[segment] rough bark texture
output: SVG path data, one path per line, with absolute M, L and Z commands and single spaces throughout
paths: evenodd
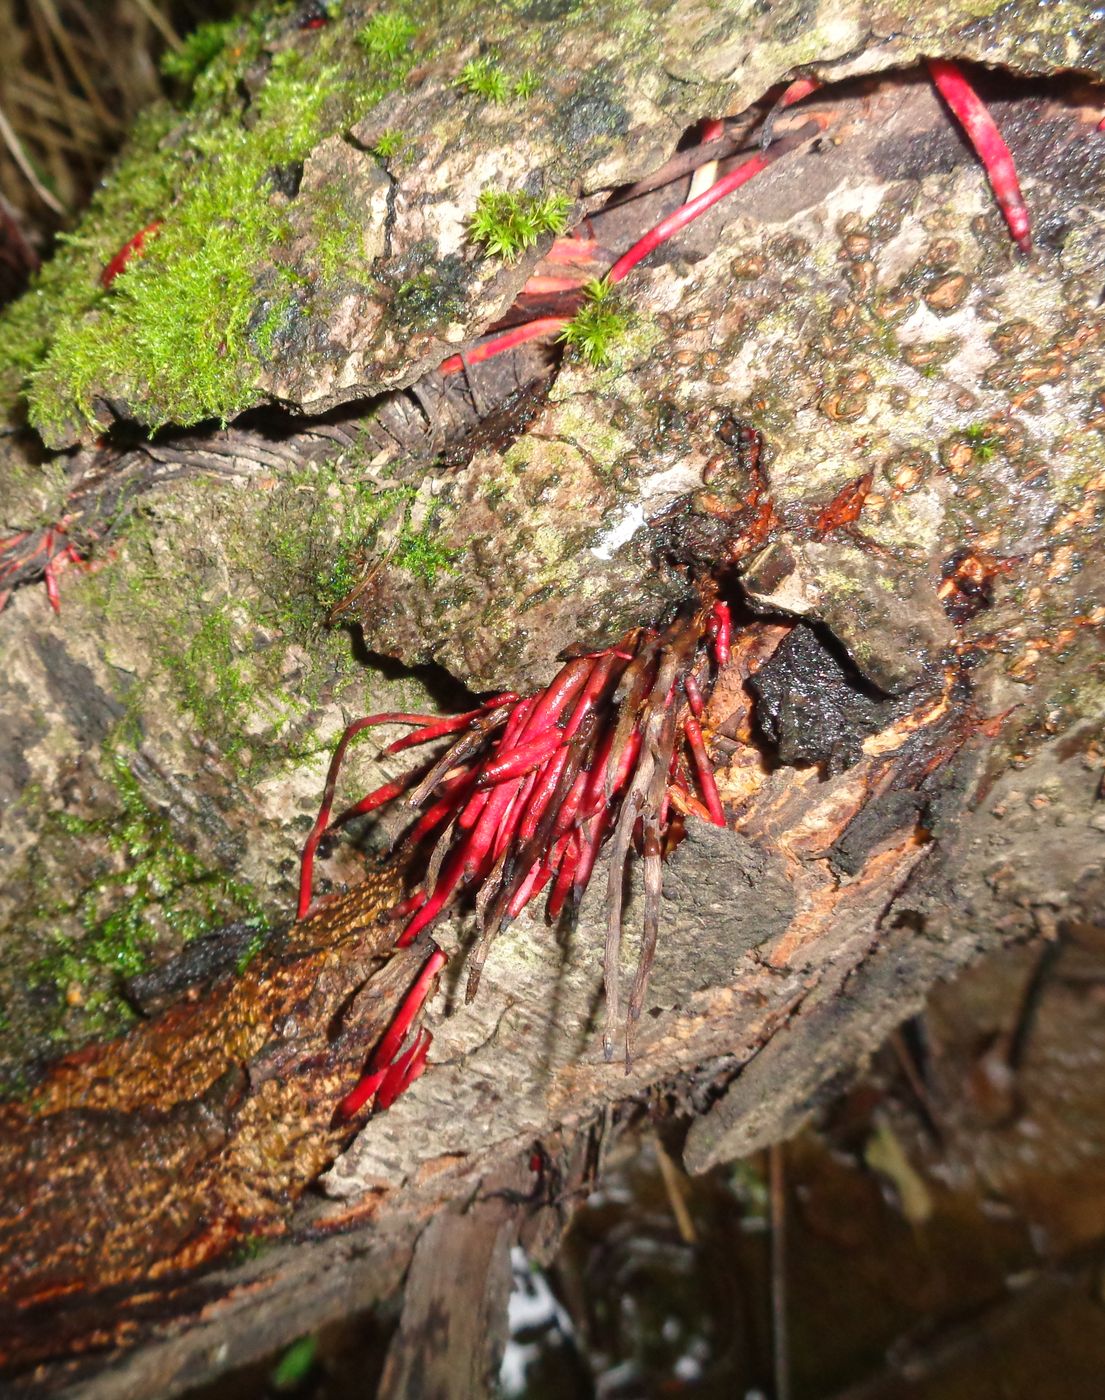
M 27 587 L 0 613 L 6 1037 L 13 1100 L 0 1109 L 5 1357 L 18 1385 L 46 1384 L 104 1397 L 171 1394 L 393 1291 L 429 1218 L 489 1195 L 488 1254 L 476 1260 L 463 1214 L 438 1226 L 478 1273 L 514 1238 L 553 1239 L 616 1104 L 652 1094 L 696 1115 L 685 1160 L 698 1171 L 785 1136 L 932 986 L 990 947 L 1100 916 L 1102 902 L 1102 512 L 1105 499 L 1105 246 L 1099 228 L 1105 149 L 1089 80 L 1001 88 L 993 107 L 1016 154 L 1037 228 L 1034 260 L 1016 257 L 978 166 L 918 69 L 824 94 L 830 137 L 795 150 L 638 269 L 624 291 L 634 325 L 602 372 L 567 358 L 517 393 L 487 367 L 466 389 L 425 371 L 508 309 L 543 247 L 508 267 L 478 256 L 463 232 L 482 186 L 568 191 L 615 252 L 684 197 L 682 186 L 602 214 L 597 193 L 662 164 L 693 120 L 746 106 L 807 61 L 829 78 L 874 74 L 939 51 L 1035 72 L 1105 70 L 1090 10 L 1002 7 L 989 17 L 785 14 L 747 20 L 741 6 L 656 5 L 640 10 L 538 6 L 489 30 L 505 72 L 556 55 L 537 107 L 523 119 L 453 85 L 471 51 L 420 12 L 419 59 L 352 131 L 319 129 L 294 193 L 272 193 L 292 231 L 280 250 L 312 288 L 281 335 L 243 361 L 241 406 L 274 395 L 311 415 L 48 454 L 24 428 L 3 439 L 4 523 L 39 540 L 59 516 L 85 545 L 102 539 L 93 572 L 64 574 L 59 618 Z M 730 830 L 692 825 L 665 869 L 663 934 L 630 1068 L 604 1062 L 600 1045 L 602 870 L 571 931 L 523 915 L 494 945 L 476 1002 L 459 1005 L 470 929 L 463 916 L 433 932 L 452 958 L 426 1019 L 436 1035 L 431 1069 L 402 1100 L 355 1132 L 332 1117 L 423 953 L 390 954 L 389 877 L 378 877 L 267 942 L 249 918 L 282 921 L 331 742 L 351 712 L 455 706 L 470 688 L 545 682 L 560 648 L 660 620 L 690 595 L 687 567 L 724 569 L 749 611 L 706 718 Z M 173 414 L 170 370 L 122 385 L 109 340 L 91 379 L 67 380 L 56 344 L 34 377 L 29 411 L 54 444 L 82 436 L 78 407 L 153 423 Z M 374 274 L 328 283 L 319 246 L 321 192 L 339 187 L 374 213 L 361 255 Z M 272 21 L 250 59 L 244 116 L 264 121 L 263 84 L 311 41 Z M 396 1395 L 416 1364 L 403 1340 L 435 1298 L 418 1287 L 390 1365 Z M 364 857 L 346 844 L 322 863 L 325 890 L 356 882 Z M 355 62 L 358 6 L 326 37 L 326 63 Z M 758 473 L 732 444 L 734 416 L 762 428 L 768 449 Z M 350 792 L 401 770 L 353 752 Z M 368 154 L 392 128 L 412 143 L 406 162 Z M 72 261 L 115 251 L 120 231 L 104 228 Z M 152 959 L 162 970 L 121 997 L 119 980 Z M 83 336 L 112 313 L 100 302 L 77 315 Z M 230 1253 L 284 1235 L 257 1257 L 228 1268 Z M 321 630 L 333 603 L 360 633 Z M 415 294 L 433 325 L 402 328 Z M 197 944 L 192 936 L 234 917 L 236 930 Z M 49 1051 L 92 1041 L 50 1068 Z M 250 275 L 267 287 L 271 248 Z

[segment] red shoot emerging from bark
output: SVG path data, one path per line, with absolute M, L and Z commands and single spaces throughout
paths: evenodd
M 1021 190 L 1012 156 L 988 110 L 957 66 L 945 60 L 928 59 L 928 68 L 938 90 L 962 126 L 986 170 L 995 197 L 1018 246 L 1027 254 L 1031 251 L 1030 217 Z
M 717 180 L 701 193 L 690 199 L 648 232 L 612 265 L 605 278 L 610 284 L 622 280 L 639 262 L 726 196 L 736 190 L 779 158 L 819 132 L 821 124 L 810 122 L 776 142 L 769 150 L 760 152 Z M 440 365 L 440 374 L 449 376 L 459 373 L 469 365 L 480 363 L 510 351 L 529 340 L 560 334 L 569 323 L 570 317 L 541 317 L 496 335 L 464 354 L 449 357 Z M 601 250 L 592 240 L 556 239 L 550 255 L 555 261 L 587 260 Z M 724 129 L 720 122 L 706 121 L 703 140 L 718 139 Z M 543 292 L 545 282 L 558 282 L 562 279 L 532 279 Z M 579 254 L 572 246 L 579 244 Z
M 644 258 L 727 195 L 740 187 L 768 166 L 777 157 L 767 152 L 762 152 L 752 157 L 718 180 L 700 195 L 684 204 L 652 229 L 615 262 L 606 278 L 611 283 L 620 282 Z
M 447 376 L 461 372 L 467 365 L 480 363 L 497 355 L 507 352 L 532 339 L 559 334 L 568 323 L 568 317 L 551 317 L 539 319 L 515 328 L 464 353 L 449 357 L 440 365 L 440 374 Z
M 639 262 L 726 196 L 739 188 L 801 142 L 817 134 L 820 128 L 816 123 L 809 123 L 770 148 L 751 157 L 719 179 L 699 196 L 685 203 L 659 223 L 617 260 L 607 275 L 607 281 L 615 283 L 623 279 Z
M 60 613 L 59 573 L 70 564 L 84 563 L 84 555 L 68 538 L 67 518 L 39 532 L 23 531 L 0 542 L 0 611 L 5 606 L 15 585 L 42 577 L 49 604 L 56 613 Z
M 426 862 L 425 890 L 395 910 L 410 918 L 396 939 L 397 948 L 413 944 L 465 890 L 473 895 L 482 933 L 471 959 L 467 995 L 475 996 L 486 957 L 497 934 L 547 888 L 546 919 L 553 922 L 564 908 L 578 909 L 602 844 L 613 842 L 605 971 L 608 1014 L 605 1044 L 609 1056 L 620 1013 L 619 976 L 622 883 L 631 845 L 640 844 L 646 861 L 645 940 L 629 1007 L 630 1021 L 637 1019 L 647 985 L 660 908 L 659 860 L 682 831 L 669 820 L 672 811 L 725 825 L 724 814 L 699 721 L 715 675 L 729 654 L 729 607 L 717 601 L 705 603 L 660 631 L 636 630 L 615 647 L 571 658 L 543 691 L 523 699 L 507 693 L 453 720 L 391 714 L 371 716 L 347 727 L 330 766 L 322 806 L 304 849 L 299 909 L 301 918 L 310 905 L 313 860 L 320 838 L 356 813 L 369 811 L 407 792 L 410 806 L 427 808 L 407 832 L 406 843 L 436 842 Z M 378 788 L 330 822 L 338 769 L 350 739 L 363 728 L 385 721 L 418 725 L 411 743 L 457 735 L 438 759 Z M 444 958 L 435 953 L 370 1062 L 365 1078 L 341 1108 L 344 1114 L 355 1112 L 374 1094 L 380 1108 L 391 1090 L 420 1071 L 429 1044 L 419 1041 L 399 1056 L 418 1009 Z M 690 792 L 688 781 L 697 783 L 701 799 Z
M 157 232 L 164 222 L 160 219 L 156 219 L 133 236 L 112 258 L 102 271 L 100 279 L 102 287 L 108 288 L 126 267 L 133 258 L 142 254 L 147 238 Z

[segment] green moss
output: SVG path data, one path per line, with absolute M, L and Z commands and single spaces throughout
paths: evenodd
M 608 363 L 615 348 L 626 336 L 630 327 L 630 316 L 622 307 L 618 294 L 611 283 L 604 279 L 590 281 L 584 288 L 584 302 L 575 316 L 561 332 L 560 339 L 594 366 L 602 366 Z
M 236 965 L 236 972 L 240 976 L 245 972 L 253 960 L 262 949 L 266 941 L 267 933 L 267 926 L 260 922 L 258 927 L 251 937 L 245 949 L 238 959 Z
M 345 283 L 357 276 L 358 272 L 367 275 L 368 263 L 365 254 L 364 231 L 364 211 L 358 207 L 344 183 L 333 181 L 323 188 L 312 192 L 311 213 L 315 262 L 321 275 L 323 290 L 340 282 Z
M 965 437 L 971 445 L 972 455 L 975 461 L 981 464 L 990 461 L 1001 447 L 1001 440 L 993 434 L 988 425 L 984 424 L 971 424 L 965 431 Z
M 227 604 L 205 614 L 198 631 L 187 641 L 178 638 L 175 645 L 164 653 L 164 664 L 177 686 L 185 709 L 191 714 L 201 732 L 222 734 L 224 753 L 233 760 L 245 743 L 245 721 L 265 708 L 269 693 L 259 685 L 256 670 L 239 651 L 237 640 L 241 629 L 230 616 L 231 604 Z
M 471 241 L 481 244 L 487 255 L 499 257 L 511 263 L 544 234 L 563 234 L 567 228 L 571 202 L 566 195 L 535 196 L 520 192 L 484 190 L 479 196 L 469 227 Z
M 431 582 L 441 573 L 451 574 L 456 572 L 456 563 L 459 551 L 447 547 L 439 541 L 432 520 L 416 533 L 406 523 L 400 536 L 392 561 L 398 567 L 424 581 Z
M 169 79 L 190 87 L 198 76 L 226 47 L 228 39 L 234 28 L 232 21 L 212 21 L 203 23 L 185 37 L 179 50 L 168 49 L 160 61 L 161 72 Z
M 502 103 L 507 100 L 508 90 L 507 75 L 496 58 L 486 55 L 470 61 L 464 66 L 455 81 L 455 85 L 472 94 L 494 103 Z
M 267 305 L 262 304 L 262 313 L 253 331 L 253 338 L 259 353 L 266 358 L 270 353 L 274 342 L 281 331 L 286 330 L 297 309 L 296 302 L 290 294 L 286 294 Z
M 149 805 L 130 769 L 130 760 L 123 748 L 109 748 L 104 755 L 115 796 L 112 811 L 90 818 L 58 813 L 49 819 L 42 841 L 47 848 L 75 838 L 86 861 L 89 851 L 100 851 L 99 861 L 87 872 L 77 871 L 78 894 L 70 901 L 48 899 L 25 915 L 26 926 L 42 928 L 48 949 L 30 965 L 29 985 L 72 997 L 89 1031 L 115 1025 L 128 1018 L 116 982 L 145 970 L 150 948 L 168 933 L 182 944 L 234 918 L 256 918 L 259 938 L 263 927 L 261 908 L 249 887 L 206 865 L 176 840 L 169 817 Z M 80 926 L 80 934 L 58 934 L 50 929 L 60 923 Z
M 155 519 L 135 518 L 113 568 L 71 579 L 74 603 L 102 615 L 121 662 L 140 678 L 124 699 L 143 714 L 149 713 L 149 687 L 186 744 L 193 736 L 214 743 L 240 782 L 246 785 L 302 761 L 321 747 L 309 717 L 324 695 L 364 674 L 341 632 L 324 627 L 325 611 L 359 580 L 384 527 L 390 539 L 401 530 L 414 494 L 412 487 L 374 493 L 360 480 L 358 463 L 313 464 L 245 490 L 204 480 L 178 492 Z M 147 635 L 163 641 L 139 657 L 131 657 L 126 628 L 137 612 L 146 619 Z
M 540 80 L 533 69 L 526 69 L 514 83 L 512 89 L 513 94 L 517 99 L 525 100 L 531 97 L 540 88 Z
M 174 123 L 174 112 L 166 105 L 156 105 L 136 120 L 127 156 L 107 175 L 76 232 L 59 237 L 59 253 L 37 273 L 27 293 L 0 313 L 0 390 L 13 395 L 42 360 L 50 344 L 50 327 L 73 325 L 89 307 L 104 300 L 98 276 L 111 257 L 140 228 L 152 221 L 163 208 L 171 190 L 171 180 L 157 150 Z
M 375 64 L 382 68 L 394 70 L 409 66 L 411 45 L 418 33 L 418 25 L 402 10 L 382 12 L 374 16 L 358 34 L 358 42 Z
M 356 488 L 343 510 L 339 533 L 328 561 L 316 574 L 317 598 L 321 608 L 327 611 L 343 600 L 364 575 L 369 565 L 369 559 L 382 528 L 401 510 L 405 521 L 415 495 L 414 487 L 400 487 L 379 491 L 362 484 Z
M 311 1373 L 315 1369 L 318 1347 L 317 1337 L 306 1336 L 301 1338 L 288 1347 L 272 1370 L 270 1377 L 270 1385 L 277 1393 L 294 1391 L 302 1387 Z
M 378 560 L 384 557 L 390 565 L 404 570 L 425 581 L 431 581 L 441 573 L 454 573 L 458 551 L 446 547 L 438 538 L 436 511 L 417 529 L 411 521 L 418 492 L 411 486 L 394 487 L 382 491 L 363 486 L 358 488 L 344 511 L 339 540 L 330 561 L 317 573 L 317 594 L 320 607 L 328 611 L 345 598 Z
M 407 143 L 407 138 L 402 132 L 389 128 L 382 133 L 372 148 L 374 154 L 381 160 L 387 160 L 401 154 Z
M 379 14 L 367 27 L 370 40 L 352 48 L 335 25 L 313 34 L 311 51 L 289 46 L 275 53 L 262 77 L 268 18 L 264 12 L 232 31 L 220 31 L 224 47 L 212 54 L 214 34 L 197 41 L 194 56 L 207 53 L 189 115 L 163 107 L 141 125 L 126 161 L 115 171 L 60 257 L 45 268 L 30 293 L 6 313 L 0 325 L 0 388 L 28 385 L 30 419 L 52 443 L 70 439 L 80 419 L 97 423 L 96 390 L 139 405 L 152 425 L 228 418 L 258 400 L 256 381 L 262 361 L 273 348 L 273 323 L 266 310 L 288 289 L 280 252 L 291 236 L 285 201 L 273 187 L 272 171 L 303 159 L 320 140 L 355 123 L 404 77 L 414 60 L 408 49 L 418 26 L 403 14 Z M 100 270 L 134 232 L 159 217 L 161 229 L 106 292 L 99 284 Z M 335 276 L 341 261 L 333 248 L 321 276 Z M 239 93 L 245 83 L 253 93 L 244 121 Z

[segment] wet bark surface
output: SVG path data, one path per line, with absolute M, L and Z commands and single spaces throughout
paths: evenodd
M 1032 260 L 1016 255 L 981 172 L 919 70 L 858 77 L 915 58 L 917 34 L 866 42 L 863 24 L 821 107 L 834 120 L 640 267 L 625 292 L 632 329 L 601 371 L 554 350 L 449 377 L 421 371 L 506 311 L 538 255 L 483 278 L 459 337 L 417 342 L 400 373 L 417 393 L 385 393 L 364 366 L 397 343 L 376 306 L 349 302 L 328 355 L 269 369 L 268 387 L 309 414 L 45 459 L 20 524 L 45 534 L 62 501 L 101 543 L 93 572 L 66 571 L 59 618 L 27 587 L 5 609 L 4 898 L 13 1098 L 0 1108 L 5 1355 L 14 1383 L 109 1396 L 173 1393 L 393 1290 L 427 1221 L 443 1208 L 498 1200 L 490 1271 L 515 1235 L 554 1239 L 618 1106 L 656 1099 L 695 1118 L 684 1160 L 699 1171 L 787 1136 L 927 994 L 983 951 L 1058 925 L 1093 925 L 1102 906 L 1102 506 L 1105 489 L 1105 249 L 1098 228 L 1105 159 L 1090 83 L 993 82 L 993 109 L 1016 152 L 1038 233 Z M 367 708 L 460 708 L 471 691 L 545 683 L 563 646 L 607 644 L 629 626 L 660 623 L 692 596 L 695 571 L 721 574 L 742 624 L 705 716 L 729 829 L 695 822 L 665 868 L 662 938 L 629 1066 L 602 1057 L 602 867 L 573 927 L 523 915 L 495 943 L 474 1003 L 461 1005 L 472 930 L 462 911 L 432 933 L 451 959 L 425 1017 L 435 1036 L 431 1069 L 388 1113 L 346 1125 L 334 1117 L 427 949 L 391 951 L 402 870 L 355 885 L 397 817 L 323 859 L 320 914 L 283 932 L 300 846 L 343 718 Z M 578 191 L 594 194 L 664 162 L 707 93 L 738 111 L 796 64 L 787 46 L 738 60 L 718 35 L 696 60 L 710 85 L 600 141 Z M 420 125 L 420 155 L 391 193 L 394 238 L 453 237 L 465 209 L 434 203 L 504 160 L 521 177 L 528 148 L 476 142 L 461 172 L 440 124 L 404 93 L 393 110 Z M 1074 57 L 980 19 L 947 52 L 1094 73 L 1101 60 L 1087 37 Z M 686 196 L 681 184 L 591 217 L 598 241 L 620 249 Z M 349 173 L 350 145 L 321 144 L 304 171 L 306 195 Z M 642 897 L 630 879 L 622 975 L 633 968 Z M 366 787 L 400 770 L 359 750 L 348 782 Z M 321 631 L 320 575 L 332 585 L 326 601 L 357 639 Z M 9 471 L 27 485 L 28 438 L 8 438 Z M 741 451 L 740 423 L 764 432 L 760 462 Z M 189 932 L 231 918 L 237 932 L 187 944 Z M 426 266 L 475 255 L 453 239 Z M 391 1384 L 417 1364 L 399 1342 Z M 692 11 L 661 7 L 666 34 Z M 443 112 L 460 99 L 429 75 Z M 50 1046 L 86 1045 L 51 1065 Z

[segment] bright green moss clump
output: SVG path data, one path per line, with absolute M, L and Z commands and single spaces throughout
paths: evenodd
M 326 289 L 301 286 L 303 279 L 281 259 L 291 235 L 286 199 L 279 194 L 280 173 L 302 160 L 324 136 L 352 126 L 409 72 L 417 24 L 403 11 L 376 14 L 357 44 L 347 27 L 336 23 L 289 45 L 287 22 L 262 12 L 235 29 L 199 30 L 178 61 L 179 77 L 195 84 L 191 112 L 160 108 L 142 122 L 127 156 L 107 182 L 62 254 L 44 268 L 30 293 L 0 318 L 0 392 L 26 388 L 32 422 L 50 442 L 71 438 L 78 417 L 96 421 L 95 390 L 105 386 L 117 400 L 140 403 L 152 426 L 171 421 L 185 426 L 210 417 L 227 419 L 256 401 L 256 375 L 280 322 L 275 305 L 286 322 Z M 161 228 L 106 291 L 99 283 L 102 269 L 135 232 L 157 218 Z M 323 278 L 339 273 L 331 258 Z M 252 94 L 243 110 L 241 87 Z
M 561 234 L 566 231 L 571 204 L 566 195 L 535 196 L 524 193 L 483 190 L 479 196 L 469 227 L 470 238 L 482 246 L 487 254 L 511 263 L 544 234 Z
M 388 70 L 406 69 L 409 65 L 411 45 L 418 32 L 418 26 L 408 15 L 400 11 L 385 11 L 374 16 L 358 35 L 358 42 L 376 65 Z
M 584 288 L 584 302 L 575 316 L 564 329 L 560 338 L 597 368 L 607 364 L 614 349 L 625 337 L 630 325 L 629 314 L 621 307 L 615 287 L 605 279 L 590 281 Z
M 212 21 L 201 24 L 185 38 L 179 50 L 169 49 L 161 58 L 160 69 L 165 76 L 183 85 L 191 85 L 199 75 L 225 48 L 234 27 L 231 21 Z
M 502 103 L 506 101 L 508 93 L 507 75 L 496 59 L 488 55 L 472 60 L 465 65 L 456 79 L 456 85 L 473 94 L 495 103 Z

